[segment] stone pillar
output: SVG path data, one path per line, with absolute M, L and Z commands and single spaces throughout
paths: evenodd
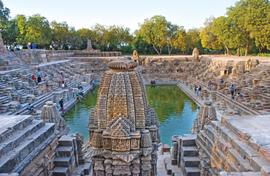
M 104 159 L 96 157 L 94 159 L 93 157 L 94 164 L 94 168 L 95 176 L 105 176 L 105 169 L 103 164 L 104 160 Z
M 107 159 L 104 161 L 105 169 L 105 173 L 106 171 L 105 175 L 108 176 L 112 176 L 113 175 L 112 164 L 112 160 L 111 159 Z
M 200 58 L 199 53 L 199 52 L 198 48 L 194 48 L 192 54 L 194 61 L 195 61 L 199 62 L 200 60 L 199 56 Z
M 51 101 L 47 101 L 43 107 L 42 110 L 41 114 L 41 118 L 44 122 L 55 123 L 55 129 L 60 131 L 62 132 L 67 130 L 66 127 L 65 121 L 60 114 L 56 107 L 56 104 Z
M 171 156 L 172 154 L 171 159 L 172 157 L 171 164 L 173 165 L 177 165 L 177 156 L 179 152 L 178 151 L 178 144 L 177 140 L 178 142 L 178 137 L 176 136 L 172 136 L 172 151 Z
M 142 166 L 141 164 L 142 175 L 145 176 L 152 176 L 151 169 L 151 156 L 145 156 L 147 157 L 142 157 L 141 160 Z
M 131 173 L 132 171 L 132 176 L 140 176 L 140 160 L 138 159 L 136 159 L 132 161 L 132 168 Z

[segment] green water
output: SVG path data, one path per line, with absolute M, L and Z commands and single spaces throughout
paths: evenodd
M 149 104 L 155 111 L 159 121 L 160 125 L 160 135 L 162 143 L 171 144 L 171 136 L 176 135 L 187 134 L 191 132 L 192 123 L 196 116 L 198 112 L 198 108 L 196 104 L 192 101 L 176 86 L 156 86 L 154 89 L 147 85 L 146 89 L 147 93 L 147 99 Z M 95 106 L 96 102 L 97 92 L 97 88 L 95 88 L 94 91 L 90 92 L 83 100 L 75 105 L 70 111 L 65 114 L 65 119 L 70 129 L 70 133 L 80 132 L 86 141 L 88 138 L 88 120 L 90 113 L 91 109 Z

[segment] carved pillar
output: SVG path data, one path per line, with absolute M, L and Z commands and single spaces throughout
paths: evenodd
M 132 168 L 131 173 L 132 171 L 132 176 L 139 176 L 140 174 L 140 160 L 138 159 L 136 159 L 132 161 Z
M 177 136 L 173 136 L 172 139 L 172 159 L 171 164 L 173 165 L 177 165 L 177 161 L 178 149 L 178 145 L 177 138 L 178 140 Z
M 112 164 L 112 160 L 111 159 L 107 159 L 104 161 L 105 167 L 105 173 L 106 171 L 105 175 L 108 176 L 112 176 L 113 175 Z
M 141 164 L 142 162 L 141 167 L 141 171 L 143 176 L 152 176 L 151 171 L 151 156 L 147 156 L 145 157 L 141 157 Z
M 94 160 L 94 170 L 95 176 L 105 176 L 105 169 L 103 164 L 104 160 L 104 159 L 96 157 L 97 158 L 92 159 Z

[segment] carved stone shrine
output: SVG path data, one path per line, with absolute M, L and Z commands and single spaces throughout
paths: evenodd
M 93 162 L 93 171 L 96 176 L 110 176 L 127 175 L 137 176 L 141 175 L 146 176 L 152 176 L 157 175 L 156 171 L 157 155 L 157 145 L 159 141 L 158 126 L 155 114 L 151 108 L 147 104 L 144 87 L 141 76 L 135 69 L 137 63 L 130 61 L 121 60 L 108 63 L 109 70 L 105 72 L 101 80 L 99 90 L 96 106 L 92 113 L 89 124 L 89 129 L 90 135 L 88 151 L 91 155 Z

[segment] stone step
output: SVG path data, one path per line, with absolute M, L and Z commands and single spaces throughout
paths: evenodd
M 72 156 L 73 152 L 73 150 L 72 146 L 59 146 L 61 147 L 57 147 L 56 152 L 56 156 L 59 157 L 68 157 Z
M 55 167 L 70 167 L 68 166 L 72 165 L 72 157 L 57 157 L 54 159 L 54 163 Z
M 200 169 L 197 167 L 185 167 L 183 170 L 185 176 L 200 176 Z
M 73 140 L 74 138 L 70 136 L 64 135 L 66 136 L 62 136 L 59 140 L 58 142 L 59 142 L 58 146 L 69 146 L 67 147 L 72 146 L 73 146 Z
M 199 157 L 184 157 L 180 158 L 182 159 L 183 166 L 186 167 L 199 167 L 200 163 L 200 161 Z
M 191 157 L 198 156 L 199 152 L 198 154 L 198 150 L 197 147 L 193 146 L 186 147 L 184 146 L 182 147 L 181 148 L 181 152 L 183 155 L 184 156 L 190 156 Z
M 30 135 L 15 148 L 14 148 L 9 152 L 0 158 L 0 172 L 11 172 L 15 166 L 24 160 L 27 156 L 33 150 L 40 145 L 49 137 L 53 134 L 54 134 L 54 124 L 52 123 L 46 123 L 44 126 L 37 131 L 31 135 Z
M 183 136 L 182 139 L 182 146 L 195 146 L 196 145 L 195 138 L 196 140 L 196 135 L 190 135 L 188 136 Z
M 13 134 L 18 132 L 16 131 L 23 129 L 31 123 L 33 119 L 32 116 L 26 115 L 28 116 L 16 116 L 16 120 L 13 116 L 7 116 L 1 117 L 3 121 L 3 118 L 5 118 L 5 123 L 4 128 L 0 128 L 0 143 L 4 142 L 5 140 L 9 139 L 10 136 L 15 135 Z M 16 123 L 13 122 L 17 121 L 16 122 Z
M 68 176 L 69 174 L 69 169 L 66 167 L 56 167 L 53 169 L 52 176 Z
M 23 129 L 22 130 L 18 130 L 16 134 L 15 132 L 12 136 L 8 136 L 10 137 L 4 141 L 0 143 L 0 158 L 6 153 L 10 151 L 14 148 L 15 148 L 26 138 L 30 135 L 31 135 L 41 128 L 45 123 L 41 120 L 33 120 L 32 123 L 27 126 Z

